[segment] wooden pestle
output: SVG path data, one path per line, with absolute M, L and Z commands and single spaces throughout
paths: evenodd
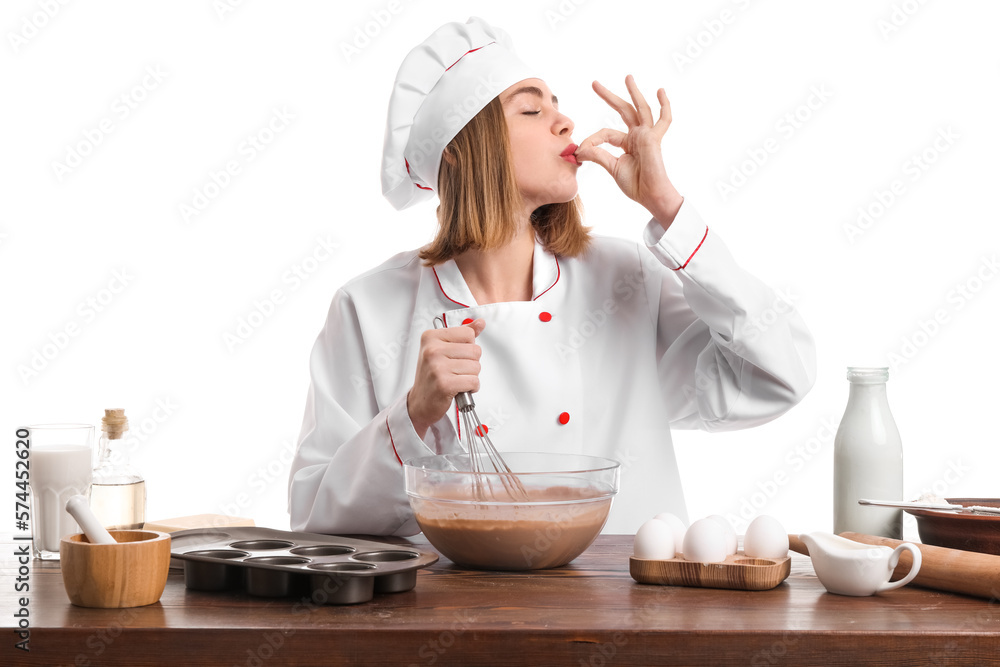
M 912 583 L 923 587 L 991 599 L 1000 599 L 1000 556 L 914 543 L 921 552 L 922 560 L 919 572 Z M 851 532 L 844 532 L 839 535 L 857 542 L 894 549 L 905 542 L 900 540 Z M 899 579 L 908 573 L 912 564 L 912 557 L 909 552 L 903 551 L 893 577 Z M 789 535 L 790 550 L 807 555 L 809 551 L 797 535 Z

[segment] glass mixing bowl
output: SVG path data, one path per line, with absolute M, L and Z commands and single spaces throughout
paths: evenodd
M 440 455 L 415 458 L 404 462 L 405 488 L 418 524 L 431 544 L 456 564 L 472 568 L 494 570 L 523 570 L 559 567 L 571 561 L 590 545 L 603 528 L 619 486 L 620 464 L 612 459 L 582 455 L 505 452 L 503 457 L 524 489 L 526 497 L 517 497 L 506 489 L 499 472 L 473 473 L 469 455 Z M 484 492 L 477 495 L 475 481 L 477 473 Z

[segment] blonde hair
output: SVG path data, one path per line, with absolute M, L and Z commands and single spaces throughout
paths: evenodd
M 440 204 L 437 209 L 439 226 L 435 239 L 418 254 L 426 265 L 432 266 L 446 261 L 470 249 L 489 250 L 501 247 L 512 240 L 516 231 L 517 220 L 523 208 L 523 200 L 517 188 L 506 120 L 499 98 L 494 98 L 486 107 L 470 120 L 448 145 L 442 158 L 438 182 Z M 531 223 L 543 246 L 553 255 L 575 257 L 586 251 L 590 241 L 590 229 L 582 224 L 583 207 L 580 196 L 568 202 L 545 204 L 531 213 Z

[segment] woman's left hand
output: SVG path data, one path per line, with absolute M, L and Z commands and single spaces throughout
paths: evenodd
M 651 110 L 630 74 L 625 79 L 634 107 L 596 81 L 592 84 L 595 92 L 620 114 L 628 129 L 628 133 L 605 127 L 582 141 L 575 153 L 577 160 L 596 162 L 606 169 L 612 176 L 625 195 L 647 208 L 665 227 L 671 222 L 680 206 L 682 198 L 667 177 L 661 151 L 661 141 L 672 119 L 669 101 L 663 88 L 658 89 L 657 96 L 661 106 L 659 119 L 654 122 Z M 617 158 L 598 146 L 606 142 L 625 151 Z

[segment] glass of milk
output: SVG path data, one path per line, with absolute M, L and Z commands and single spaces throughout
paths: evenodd
M 92 455 L 95 429 L 92 425 L 78 424 L 46 424 L 26 427 L 30 432 L 29 477 L 32 548 L 34 557 L 49 560 L 58 560 L 61 537 L 81 532 L 77 523 L 65 510 L 66 501 L 77 493 L 89 497 L 92 479 Z

